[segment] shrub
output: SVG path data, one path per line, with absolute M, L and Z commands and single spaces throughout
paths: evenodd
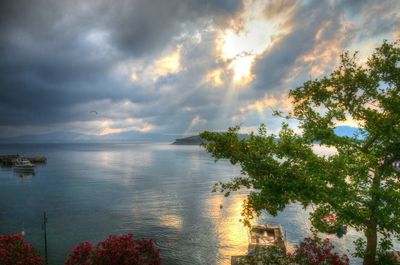
M 333 251 L 334 247 L 332 243 L 328 239 L 322 240 L 318 238 L 305 238 L 297 247 L 293 255 L 294 260 L 298 263 L 304 265 L 349 265 L 349 258 L 345 255 L 340 256 L 340 255 Z
M 159 252 L 151 240 L 134 240 L 132 234 L 117 236 L 113 235 L 109 236 L 106 240 L 99 242 L 95 247 L 90 244 L 90 242 L 86 241 L 73 248 L 68 258 L 65 262 L 66 265 L 157 265 L 161 264 L 161 260 Z
M 0 235 L 0 264 L 3 265 L 44 265 L 45 263 L 44 261 L 37 253 L 32 247 L 31 245 L 25 242 L 21 234 L 15 234 L 11 235 Z
M 273 247 L 257 247 L 251 255 L 244 256 L 237 259 L 236 264 L 241 265 L 261 265 L 259 264 L 266 265 L 299 265 L 297 264 L 296 264 L 291 256 L 287 256 L 283 255 L 280 251 Z

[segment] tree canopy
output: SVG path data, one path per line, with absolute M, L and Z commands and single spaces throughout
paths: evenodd
M 232 164 L 241 165 L 242 174 L 226 183 L 220 182 L 217 187 L 228 196 L 231 191 L 248 188 L 250 192 L 244 204 L 243 213 L 248 221 L 265 210 L 274 216 L 289 204 L 299 202 L 305 206 L 313 204 L 317 207 L 311 215 L 312 224 L 317 229 L 322 230 L 322 218 L 328 214 L 334 215 L 340 223 L 348 225 L 364 232 L 367 242 L 359 241 L 358 248 L 364 258 L 364 265 L 376 264 L 379 252 L 377 234 L 385 236 L 381 246 L 387 248 L 390 244 L 391 237 L 400 235 L 400 174 L 392 164 L 400 159 L 400 49 L 399 42 L 390 43 L 386 41 L 362 64 L 358 62 L 357 53 L 344 52 L 341 56 L 340 63 L 329 76 L 305 82 L 302 86 L 290 91 L 289 95 L 292 101 L 293 111 L 284 115 L 281 111 L 274 113 L 287 119 L 283 124 L 278 135 L 269 134 L 265 125 L 261 125 L 257 133 L 252 133 L 249 139 L 239 139 L 237 135 L 239 127 L 230 128 L 227 133 L 204 132 L 200 135 L 208 142 L 203 146 L 217 159 L 229 159 Z M 352 136 L 340 136 L 335 133 L 335 126 L 345 121 L 353 123 L 359 130 Z M 336 154 L 324 157 L 313 150 L 315 144 L 336 148 Z M 292 121 L 297 121 L 299 131 L 291 128 Z

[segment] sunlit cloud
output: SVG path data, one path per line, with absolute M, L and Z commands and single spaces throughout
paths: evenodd
M 218 69 L 213 70 L 208 73 L 206 77 L 206 81 L 212 83 L 210 84 L 214 87 L 220 87 L 224 85 L 223 76 L 222 78 L 223 73 L 223 69 L 222 68 L 218 68 Z
M 164 76 L 168 74 L 172 74 L 177 73 L 181 70 L 180 60 L 181 54 L 180 46 L 175 51 L 155 61 L 154 66 L 154 74 L 157 76 Z
M 171 52 L 165 54 L 151 62 L 144 60 L 139 59 L 135 60 L 130 59 L 121 61 L 115 66 L 113 71 L 114 75 L 121 77 L 126 80 L 139 83 L 146 84 L 153 84 L 158 78 L 166 76 L 170 74 L 177 74 L 183 69 L 181 63 L 181 48 L 182 47 L 178 46 Z
M 249 110 L 255 110 L 259 112 L 263 112 L 265 108 L 269 107 L 273 108 L 272 107 L 276 106 L 277 102 L 278 102 L 277 99 L 276 99 L 272 97 L 264 97 L 264 99 L 260 100 L 258 100 L 255 102 L 248 105 L 247 108 Z
M 129 119 L 117 120 L 111 120 L 109 119 L 97 121 L 91 121 L 91 129 L 95 132 L 92 134 L 101 135 L 107 135 L 124 132 L 131 131 L 137 131 L 142 133 L 146 133 L 151 131 L 154 129 L 154 125 L 145 122 L 141 119 L 127 118 Z
M 315 78 L 319 77 L 324 74 L 333 67 L 339 58 L 339 56 L 344 50 L 345 44 L 351 39 L 350 35 L 354 26 L 350 23 L 344 23 L 340 29 L 338 29 L 337 34 L 335 39 L 325 39 L 326 31 L 330 30 L 331 25 L 332 21 L 326 21 L 320 28 L 315 36 L 315 41 L 317 44 L 312 51 L 304 55 L 303 58 L 304 63 L 310 65 L 310 72 L 311 78 Z
M 281 95 L 273 95 L 267 94 L 262 98 L 258 100 L 251 102 L 244 106 L 240 108 L 237 113 L 230 118 L 231 122 L 236 125 L 241 125 L 241 131 L 244 133 L 257 132 L 259 125 L 262 123 L 266 124 L 269 132 L 274 133 L 278 133 L 280 124 L 283 120 L 279 117 L 273 116 L 273 111 L 282 111 L 283 113 L 287 113 L 292 110 L 292 104 L 291 100 L 286 93 Z
M 101 129 L 101 131 L 97 134 L 100 135 L 107 135 L 117 133 L 123 132 L 125 130 L 122 128 L 113 128 L 108 127 Z
M 193 127 L 199 124 L 205 123 L 207 121 L 204 119 L 199 115 L 198 115 L 194 117 L 191 122 L 190 126 Z
M 250 111 L 255 111 L 259 113 L 262 113 L 267 110 L 272 110 L 272 109 L 276 110 L 285 111 L 291 110 L 290 109 L 292 105 L 290 99 L 289 99 L 287 94 L 284 94 L 277 97 L 275 96 L 271 96 L 267 94 L 261 99 L 248 104 L 247 106 L 240 108 L 240 112 L 243 113 Z
M 143 133 L 150 132 L 152 129 L 153 131 L 154 126 L 150 124 L 146 124 L 148 123 L 145 124 L 141 127 L 137 129 L 139 131 Z
M 195 128 L 200 125 L 204 125 L 207 121 L 207 120 L 203 118 L 199 115 L 197 115 L 192 118 L 189 126 L 185 132 L 184 134 L 191 134 L 193 133 Z

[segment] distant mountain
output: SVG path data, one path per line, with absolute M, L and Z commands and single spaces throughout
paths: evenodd
M 337 126 L 334 130 L 335 134 L 339 136 L 344 136 L 353 137 L 358 131 L 358 133 L 361 132 L 362 129 L 356 127 L 348 126 Z
M 174 136 L 156 133 L 143 133 L 135 131 L 129 131 L 125 132 L 105 135 L 94 135 L 71 132 L 55 132 L 43 134 L 27 135 L 5 138 L 0 138 L 0 143 L 68 143 L 84 143 L 107 142 L 171 142 L 174 138 Z
M 70 132 L 51 132 L 53 133 L 25 135 L 15 137 L 3 138 L 0 139 L 0 143 L 53 143 L 62 142 L 79 141 L 89 137 L 89 140 L 91 136 L 78 133 Z

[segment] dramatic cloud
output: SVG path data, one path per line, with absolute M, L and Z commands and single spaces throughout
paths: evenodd
M 271 115 L 273 109 L 290 110 L 290 102 L 287 98 L 288 90 L 302 84 L 305 80 L 329 73 L 337 62 L 338 55 L 345 49 L 359 50 L 362 61 L 385 39 L 392 40 L 400 37 L 400 2 L 395 0 L 377 1 L 349 1 L 285 0 L 279 1 L 187 0 L 129 0 L 117 1 L 95 0 L 50 1 L 40 0 L 12 0 L 0 2 L 0 124 L 0 137 L 67 131 L 98 135 L 130 132 L 172 134 L 176 135 L 193 134 L 205 129 L 224 130 L 231 125 L 240 124 L 245 128 L 254 128 L 261 123 L 266 123 L 271 130 L 276 130 L 281 122 Z

